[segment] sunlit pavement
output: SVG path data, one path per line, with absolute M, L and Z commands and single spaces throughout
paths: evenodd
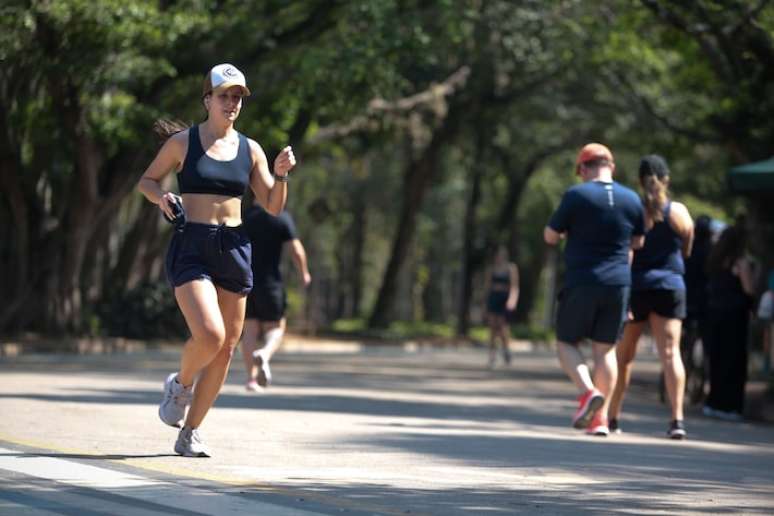
M 569 427 L 576 397 L 551 351 L 520 346 L 510 367 L 485 368 L 486 354 L 481 348 L 364 347 L 349 343 L 309 342 L 294 340 L 272 362 L 275 384 L 261 393 L 246 393 L 241 361 L 236 355 L 227 384 L 201 430 L 215 457 L 207 459 L 181 458 L 171 451 L 177 430 L 161 424 L 156 413 L 164 376 L 176 368 L 179 350 L 169 349 L 114 355 L 25 355 L 0 361 L 0 514 L 439 514 L 665 514 L 686 513 L 770 514 L 774 512 L 774 426 L 758 423 L 728 423 L 705 419 L 694 406 L 687 413 L 688 441 L 678 442 L 665 439 L 669 413 L 653 389 L 659 369 L 652 354 L 641 355 L 622 419 L 623 434 L 606 438 L 590 437 Z

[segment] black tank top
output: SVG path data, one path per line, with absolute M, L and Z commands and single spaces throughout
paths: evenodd
M 496 271 L 491 274 L 491 285 L 493 286 L 497 285 L 506 286 L 510 286 L 510 270 L 506 270 L 504 271 Z
M 710 310 L 719 311 L 749 311 L 753 303 L 751 297 L 747 295 L 742 286 L 741 281 L 730 269 L 721 269 L 723 270 L 710 275 L 708 289 L 708 302 Z
M 211 194 L 239 197 L 243 196 L 249 184 L 252 167 L 252 160 L 247 139 L 244 135 L 238 133 L 239 145 L 236 157 L 229 161 L 222 161 L 214 159 L 208 156 L 202 147 L 199 135 L 199 125 L 189 128 L 189 136 L 188 147 L 182 170 L 177 174 L 180 193 Z

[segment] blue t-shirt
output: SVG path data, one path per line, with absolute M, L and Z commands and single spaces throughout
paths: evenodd
M 656 222 L 647 233 L 644 246 L 635 252 L 632 267 L 632 290 L 666 289 L 671 290 L 685 290 L 685 283 L 683 277 L 685 269 L 682 253 L 682 239 L 672 227 L 669 222 L 671 207 L 671 202 L 665 206 L 663 211 L 664 221 Z
M 629 286 L 631 282 L 631 271 L 628 259 L 632 236 L 644 235 L 644 211 L 639 196 L 632 190 L 614 182 L 588 181 L 569 188 L 565 193 L 559 206 L 550 219 L 548 226 L 559 233 L 566 233 L 567 240 L 564 252 L 566 268 L 564 285 L 568 287 L 583 285 Z

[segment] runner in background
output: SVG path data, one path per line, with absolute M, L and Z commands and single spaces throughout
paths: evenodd
M 566 268 L 563 288 L 559 294 L 556 326 L 557 346 L 560 364 L 579 391 L 578 406 L 571 425 L 593 435 L 607 436 L 609 432 L 606 414 L 610 394 L 616 381 L 617 367 L 614 346 L 619 337 L 626 317 L 631 280 L 630 251 L 642 247 L 644 238 L 644 211 L 638 195 L 633 191 L 613 181 L 615 165 L 612 153 L 603 144 L 591 143 L 582 148 L 576 159 L 576 173 L 584 182 L 568 189 L 544 230 L 546 244 L 557 245 L 565 237 L 567 241 L 564 251 Z M 586 339 L 591 340 L 594 365 L 593 378 L 578 345 Z
M 242 340 L 242 353 L 247 375 L 246 390 L 255 392 L 271 383 L 270 360 L 281 345 L 286 327 L 285 311 L 287 306 L 286 295 L 280 266 L 283 248 L 288 247 L 304 288 L 310 284 L 311 276 L 308 269 L 306 252 L 298 236 L 293 219 L 287 211 L 283 211 L 276 217 L 268 213 L 258 204 L 254 204 L 245 215 L 244 225 L 252 245 L 252 265 L 254 286 L 247 300 L 246 318 Z M 259 338 L 262 345 L 257 349 Z
M 506 246 L 500 245 L 497 249 L 490 273 L 487 277 L 487 321 L 489 325 L 490 333 L 488 367 L 493 369 L 496 364 L 497 349 L 499 341 L 504 362 L 506 365 L 510 364 L 511 356 L 509 348 L 510 332 L 507 315 L 516 309 L 519 293 L 519 273 L 516 264 L 510 261 Z
M 671 405 L 671 417 L 666 436 L 679 440 L 686 436 L 684 424 L 683 404 L 685 389 L 685 372 L 680 350 L 682 321 L 686 316 L 686 287 L 683 275 L 685 271 L 684 258 L 691 254 L 694 232 L 693 222 L 685 205 L 671 200 L 669 194 L 670 173 L 666 160 L 657 154 L 642 157 L 639 168 L 639 177 L 646 217 L 647 234 L 642 248 L 634 252 L 630 306 L 633 319 L 626 323 L 622 339 L 616 347 L 618 375 L 609 410 L 610 431 L 620 431 L 618 423 L 625 393 L 629 385 L 633 363 L 640 337 L 647 323 L 655 339 L 665 378 L 666 388 Z

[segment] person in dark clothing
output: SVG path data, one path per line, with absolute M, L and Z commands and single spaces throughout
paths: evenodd
M 488 364 L 489 368 L 493 368 L 496 362 L 497 346 L 497 341 L 500 341 L 502 356 L 506 365 L 510 364 L 511 357 L 509 348 L 510 332 L 507 319 L 507 314 L 515 310 L 518 301 L 519 291 L 519 274 L 517 265 L 510 261 L 507 248 L 503 246 L 499 246 L 489 275 L 487 279 L 487 320 L 490 329 L 489 356 Z
M 626 316 L 631 280 L 630 251 L 642 247 L 644 239 L 644 210 L 637 193 L 613 181 L 615 166 L 612 153 L 603 144 L 591 143 L 583 147 L 576 158 L 576 173 L 584 182 L 568 189 L 544 230 L 544 241 L 550 245 L 557 245 L 565 236 L 567 241 L 564 251 L 566 269 L 563 288 L 559 295 L 556 323 L 557 348 L 560 365 L 579 390 L 578 407 L 572 419 L 573 427 L 585 430 L 590 435 L 608 436 L 607 407 L 617 374 L 615 343 L 619 338 Z M 591 340 L 594 365 L 593 377 L 578 346 L 585 339 Z
M 618 422 L 625 393 L 628 387 L 638 342 L 647 323 L 655 339 L 665 376 L 667 390 L 671 404 L 671 418 L 667 434 L 672 440 L 685 438 L 683 406 L 685 375 L 680 349 L 682 323 L 686 309 L 686 289 L 684 279 L 684 257 L 690 255 L 693 241 L 693 222 L 685 205 L 671 200 L 668 194 L 670 173 L 665 159 L 657 155 L 649 155 L 641 158 L 639 174 L 648 231 L 643 248 L 634 252 L 632 267 L 632 289 L 630 303 L 632 318 L 625 326 L 623 337 L 616 347 L 618 378 L 613 394 L 608 415 L 611 431 L 619 431 Z
M 713 245 L 713 220 L 707 215 L 700 215 L 695 221 L 693 249 L 691 255 L 685 259 L 686 311 L 686 317 L 683 323 L 683 330 L 681 350 L 686 373 L 686 396 L 691 402 L 698 403 L 704 399 L 704 393 L 708 372 L 708 359 L 706 351 L 707 333 L 707 304 L 709 279 L 706 270 L 707 260 Z
M 706 319 L 708 279 L 706 267 L 709 254 L 712 248 L 712 232 L 711 227 L 712 219 L 706 215 L 699 215 L 695 221 L 693 249 L 690 256 L 685 259 L 685 273 L 684 277 L 686 289 L 686 327 L 690 321 L 697 321 L 701 324 Z
M 272 357 L 281 345 L 286 326 L 286 296 L 280 266 L 283 248 L 288 247 L 304 287 L 310 285 L 311 277 L 308 269 L 306 252 L 297 234 L 294 222 L 290 214 L 284 210 L 276 216 L 270 214 L 256 202 L 245 215 L 244 226 L 252 246 L 252 266 L 254 287 L 247 298 L 246 317 L 242 339 L 242 353 L 247 373 L 246 390 L 257 391 L 271 383 L 272 378 L 269 363 Z M 256 350 L 259 337 L 264 344 Z
M 743 419 L 748 357 L 748 328 L 754 290 L 754 276 L 752 262 L 745 254 L 746 241 L 744 232 L 738 225 L 727 227 L 710 253 L 707 265 L 707 271 L 709 276 L 707 346 L 709 354 L 710 390 L 704 409 L 704 415 L 732 421 L 739 421 Z

